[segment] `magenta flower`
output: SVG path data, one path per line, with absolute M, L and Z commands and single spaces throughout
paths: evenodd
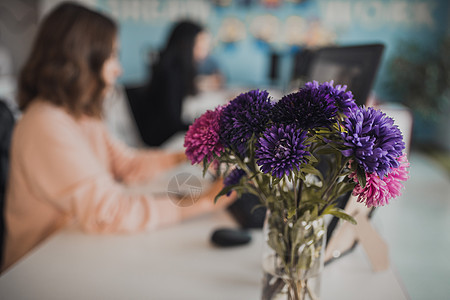
M 219 136 L 219 132 L 220 128 L 219 124 L 220 114 L 223 107 L 217 107 L 214 111 L 208 110 L 203 115 L 196 119 L 192 125 L 191 124 L 185 136 L 184 147 L 186 148 L 185 153 L 189 160 L 194 164 L 202 162 L 206 158 L 207 162 L 211 162 L 214 158 L 214 155 L 220 156 L 220 154 L 223 150 L 223 146 L 220 141 Z
M 350 175 L 357 184 L 353 191 L 353 195 L 358 197 L 357 201 L 361 203 L 365 203 L 368 208 L 382 206 L 389 204 L 389 200 L 401 195 L 401 190 L 403 187 L 402 181 L 405 181 L 409 178 L 408 173 L 409 164 L 405 153 L 396 159 L 399 163 L 399 167 L 393 168 L 388 174 L 381 178 L 375 173 L 366 173 L 366 184 L 364 188 L 359 184 L 355 173 Z

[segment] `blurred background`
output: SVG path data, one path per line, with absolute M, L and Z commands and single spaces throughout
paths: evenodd
M 450 225 L 450 57 L 450 2 L 446 0 L 340 0 L 147 0 L 85 0 L 79 2 L 112 16 L 120 26 L 120 60 L 124 71 L 119 83 L 125 86 L 140 86 L 151 76 L 151 66 L 165 42 L 172 24 L 179 19 L 192 19 L 204 25 L 211 32 L 212 42 L 211 55 L 224 77 L 227 88 L 245 91 L 250 88 L 271 89 L 286 93 L 298 87 L 298 56 L 307 49 L 312 50 L 332 46 L 383 44 L 384 48 L 371 89 L 370 102 L 399 108 L 411 115 L 413 121 L 405 126 L 411 131 L 410 138 L 413 155 L 411 161 L 411 180 L 407 183 L 405 195 L 392 208 L 386 209 L 380 226 L 392 250 L 392 256 L 409 293 L 416 299 L 444 299 L 448 294 L 450 235 L 445 231 Z M 0 0 L 0 97 L 12 103 L 14 99 L 16 78 L 27 55 L 39 22 L 49 10 L 62 1 L 56 0 L 27 1 L 23 0 Z M 423 279 L 431 276 L 439 279 L 424 283 Z M 404 219 L 398 220 L 403 213 Z
M 410 109 L 414 116 L 412 144 L 437 156 L 450 149 L 450 133 L 449 76 L 450 27 L 449 14 L 450 6 L 448 0 L 372 0 L 364 1 L 348 0 L 344 1 L 322 0 L 135 0 L 85 0 L 80 2 L 97 9 L 113 17 L 120 24 L 120 58 L 124 71 L 120 80 L 123 85 L 140 85 L 151 75 L 150 66 L 164 44 L 171 25 L 179 19 L 191 19 L 202 24 L 210 31 L 212 38 L 212 55 L 225 78 L 228 87 L 244 87 L 273 88 L 285 92 L 292 88 L 296 55 L 306 48 L 311 49 L 333 45 L 350 45 L 382 43 L 385 47 L 376 77 L 373 83 L 372 96 L 379 102 L 399 103 Z M 14 80 L 27 54 L 39 21 L 46 12 L 61 0 L 2 0 L 0 4 L 0 42 L 1 72 L 0 95 L 10 99 L 14 89 Z

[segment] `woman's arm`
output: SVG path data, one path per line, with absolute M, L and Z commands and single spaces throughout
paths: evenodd
M 17 143 L 22 144 L 18 152 L 13 155 L 20 155 L 21 167 L 24 171 L 27 188 L 40 200 L 46 202 L 64 214 L 78 221 L 83 229 L 90 232 L 129 232 L 152 229 L 177 222 L 195 215 L 223 207 L 222 205 L 214 206 L 212 196 L 207 192 L 194 206 L 188 209 L 191 213 L 184 209 L 176 206 L 166 197 L 156 198 L 149 194 L 137 194 L 116 180 L 106 165 L 102 163 L 95 150 L 78 128 L 74 126 L 74 122 L 64 118 L 49 120 L 54 117 L 47 117 L 43 122 L 33 125 L 31 130 L 23 132 Z M 124 159 L 122 168 L 127 169 L 126 160 L 134 161 L 118 153 L 116 159 Z
M 154 149 L 138 150 L 130 148 L 121 142 L 110 136 L 108 132 L 104 128 L 103 133 L 103 137 L 107 146 L 114 175 L 117 179 L 125 183 L 130 184 L 144 182 L 150 180 L 162 172 L 164 172 L 186 160 L 185 154 L 181 152 L 171 152 Z

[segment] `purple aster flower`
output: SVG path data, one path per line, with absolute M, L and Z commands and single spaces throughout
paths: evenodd
M 351 91 L 346 91 L 347 87 L 346 85 L 339 85 L 333 86 L 334 82 L 332 79 L 332 81 L 323 83 L 319 85 L 316 81 L 306 83 L 305 86 L 312 89 L 314 88 L 318 89 L 323 96 L 334 100 L 334 104 L 338 107 L 340 111 L 347 115 L 349 111 L 357 108 L 353 95 Z
M 226 187 L 238 184 L 243 176 L 246 174 L 245 171 L 239 168 L 235 168 L 237 169 L 233 169 L 224 180 L 224 186 Z M 227 194 L 227 196 L 231 195 L 231 191 L 230 190 Z
M 285 175 L 289 175 L 289 173 L 295 169 L 298 170 L 301 164 L 306 161 L 305 156 L 309 156 L 310 154 L 306 149 L 305 141 L 307 132 L 302 130 L 296 130 L 294 126 L 280 124 L 282 125 L 275 125 L 265 131 L 262 137 L 259 138 L 256 146 L 255 157 L 259 166 L 264 173 L 270 173 L 274 176 L 281 178 Z
M 233 185 L 238 184 L 241 178 L 246 174 L 245 171 L 239 168 L 236 168 L 232 170 L 224 180 L 224 184 L 225 186 L 229 186 Z
M 369 173 L 376 173 L 381 177 L 390 172 L 392 168 L 397 168 L 399 164 L 397 157 L 401 156 L 402 152 L 405 147 L 401 131 L 399 130 L 398 126 L 394 125 L 394 120 L 381 111 L 370 107 L 368 108 L 362 107 L 349 112 L 348 118 L 344 120 L 343 124 L 345 131 L 341 133 L 345 146 L 350 147 L 342 152 L 346 157 L 352 156 L 358 164 L 362 166 L 365 171 Z
M 205 157 L 208 162 L 213 161 L 214 155 L 220 155 L 224 148 L 220 142 L 219 131 L 219 119 L 222 108 L 218 107 L 214 111 L 208 110 L 203 115 L 196 119 L 192 125 L 190 125 L 185 137 L 184 146 L 186 149 L 186 156 L 191 160 L 192 164 L 202 162 Z
M 294 125 L 302 129 L 312 129 L 318 127 L 328 127 L 335 122 L 334 118 L 338 110 L 335 104 L 335 100 L 322 87 L 321 89 L 316 81 L 312 83 L 307 83 L 305 87 L 294 93 L 288 94 L 275 104 L 273 111 L 273 121 L 280 124 L 285 124 Z
M 266 125 L 270 119 L 271 111 L 273 104 L 270 99 L 267 91 L 252 90 L 246 93 L 241 94 L 231 101 L 222 111 L 220 119 L 220 126 L 221 130 L 220 134 L 222 142 L 224 146 L 234 149 L 243 156 L 247 149 L 247 142 L 252 136 L 254 134 L 258 135 L 265 130 Z

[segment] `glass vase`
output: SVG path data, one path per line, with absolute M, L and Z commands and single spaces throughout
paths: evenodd
M 324 265 L 324 251 L 326 236 L 326 227 L 323 217 L 312 219 L 308 212 L 302 216 L 288 218 L 287 212 L 274 212 L 268 210 L 264 224 L 263 231 L 264 238 L 263 253 L 263 268 L 264 272 L 262 296 L 263 300 L 285 299 L 300 300 L 308 299 L 315 300 L 319 299 L 321 275 Z

